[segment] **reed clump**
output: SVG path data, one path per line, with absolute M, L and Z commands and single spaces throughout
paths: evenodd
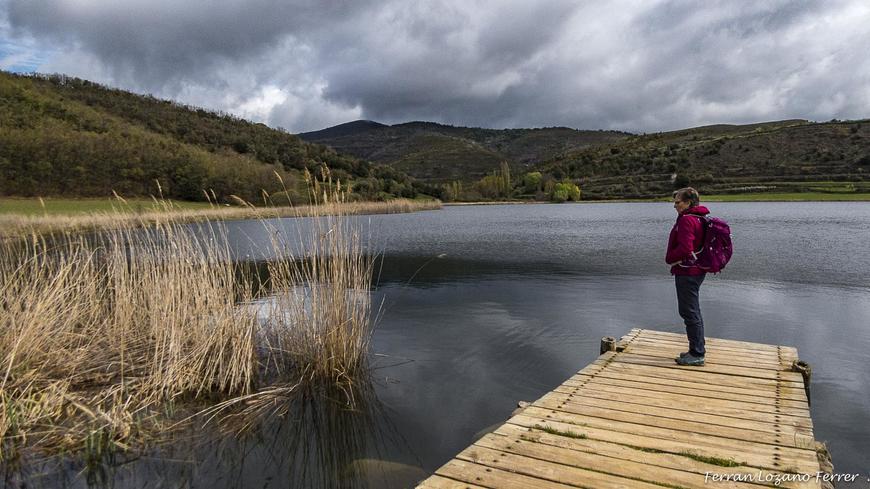
M 224 224 L 208 218 L 192 228 L 183 215 L 168 212 L 131 221 L 131 216 L 119 212 L 117 225 L 106 225 L 103 232 L 89 237 L 32 232 L 26 240 L 0 240 L 0 422 L 0 464 L 14 464 L 22 453 L 84 453 L 87 459 L 106 451 L 138 449 L 169 435 L 181 421 L 192 422 L 197 412 L 207 412 L 209 417 L 237 415 L 239 410 L 260 413 L 288 408 L 288 395 L 318 383 L 343 389 L 352 403 L 353 381 L 366 373 L 366 358 L 373 326 L 370 290 L 374 257 L 367 253 L 361 229 L 347 217 L 362 208 L 348 205 L 340 183 L 333 184 L 324 172 L 322 181 L 311 179 L 314 203 L 295 216 L 313 215 L 310 226 L 293 237 L 271 232 L 276 259 L 268 263 L 268 280 L 264 280 L 233 258 Z M 247 206 L 247 211 L 268 227 L 276 212 Z
M 147 435 L 156 434 L 164 420 L 158 408 L 180 399 L 219 394 L 225 396 L 244 394 L 253 388 L 256 370 L 254 339 L 257 326 L 256 313 L 237 306 L 237 298 L 250 301 L 247 291 L 237 286 L 236 273 L 227 247 L 212 243 L 205 247 L 176 223 L 162 223 L 142 233 L 122 228 L 91 239 L 80 237 L 61 242 L 35 235 L 26 243 L 4 243 L 0 265 L 0 286 L 4 292 L 0 314 L 0 414 L 0 433 L 5 443 L 0 457 L 6 458 L 11 447 L 31 445 L 47 449 L 72 450 L 94 447 L 93 440 L 107 438 L 121 448 Z

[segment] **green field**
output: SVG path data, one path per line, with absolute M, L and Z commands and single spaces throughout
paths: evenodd
M 111 212 L 116 210 L 123 212 L 138 212 L 159 209 L 151 199 L 125 199 L 126 204 L 115 198 L 95 199 L 45 199 L 41 202 L 35 198 L 0 198 L 0 214 L 40 215 L 45 214 L 55 215 L 64 214 L 70 215 L 97 212 Z M 203 202 L 171 201 L 173 205 L 183 209 L 195 209 L 208 208 L 210 204 Z
M 0 198 L 0 214 L 39 215 L 71 215 L 98 212 L 139 212 L 159 209 L 152 199 L 126 199 L 126 205 L 115 198 L 97 199 L 44 199 L 42 203 L 36 198 Z M 702 195 L 702 202 L 753 202 L 776 201 L 870 201 L 870 193 L 797 192 L 789 193 L 764 193 L 725 194 L 719 195 Z M 203 202 L 171 201 L 176 208 L 187 209 L 208 209 L 210 204 Z M 620 201 L 651 201 L 647 199 L 625 199 Z M 653 201 L 669 201 L 670 197 Z M 617 202 L 607 200 L 598 202 Z
M 863 202 L 870 201 L 870 193 L 857 193 L 805 192 L 760 192 L 756 193 L 726 194 L 701 194 L 702 205 L 707 202 L 815 202 L 836 201 L 845 202 L 852 201 Z M 579 203 L 635 202 L 669 202 L 673 199 L 669 196 L 653 199 L 628 199 L 584 200 Z
M 771 201 L 870 201 L 870 193 L 844 192 L 798 192 L 788 193 L 760 192 L 758 193 L 726 194 L 720 195 L 701 195 L 702 201 L 729 202 L 748 202 Z

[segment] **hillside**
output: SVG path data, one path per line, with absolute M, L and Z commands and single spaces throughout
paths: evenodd
M 714 125 L 646 135 L 599 131 L 579 131 L 566 128 L 520 129 L 499 130 L 455 127 L 423 122 L 414 122 L 389 126 L 368 121 L 359 121 L 300 136 L 305 139 L 331 145 L 340 151 L 387 164 L 431 184 L 441 184 L 440 197 L 446 200 L 466 200 L 516 198 L 549 198 L 557 182 L 569 180 L 581 187 L 583 199 L 665 197 L 676 187 L 694 185 L 704 193 L 791 192 L 816 192 L 844 194 L 870 191 L 870 121 L 836 121 L 817 123 L 804 120 L 786 120 L 745 125 Z M 498 172 L 502 161 L 509 163 L 512 191 L 494 190 L 491 174 Z M 522 183 L 523 173 L 541 172 L 539 184 Z
M 303 201 L 305 196 L 302 173 L 306 168 L 316 172 L 324 164 L 330 168 L 335 179 L 354 182 L 364 198 L 413 197 L 421 186 L 400 172 L 350 156 L 342 155 L 324 145 L 308 143 L 291 134 L 224 114 L 101 86 L 94 83 L 61 75 L 47 76 L 23 76 L 0 72 L 0 196 L 35 196 L 106 197 L 114 191 L 125 196 L 147 196 L 161 192 L 168 197 L 190 200 L 203 200 L 207 188 L 221 201 L 232 201 L 231 194 L 253 201 L 262 201 L 262 189 L 273 195 L 284 189 L 274 174 L 280 174 L 291 191 L 291 198 Z
M 412 122 L 390 126 L 370 121 L 355 121 L 319 131 L 299 134 L 303 140 L 329 145 L 338 151 L 379 163 L 385 164 L 431 183 L 444 183 L 458 180 L 468 182 L 476 180 L 498 168 L 502 161 L 506 161 L 514 171 L 521 172 L 536 164 L 564 153 L 593 145 L 618 141 L 628 137 L 628 133 L 609 131 L 583 131 L 560 127 L 532 129 L 492 129 L 457 127 L 427 122 Z
M 169 198 L 204 201 L 207 188 L 222 202 L 234 202 L 233 194 L 260 203 L 263 190 L 274 197 L 284 190 L 275 173 L 286 182 L 291 200 L 304 203 L 306 194 L 301 172 L 329 166 L 335 179 L 351 184 L 357 198 L 378 199 L 415 196 L 421 193 L 451 200 L 523 198 L 550 199 L 558 183 L 568 180 L 582 188 L 582 198 L 644 198 L 668 195 L 673 188 L 692 184 L 705 193 L 788 192 L 819 192 L 845 194 L 870 191 L 870 120 L 818 122 L 792 120 L 743 125 L 716 125 L 645 135 L 611 131 L 583 131 L 566 128 L 494 129 L 458 127 L 426 122 L 412 122 L 390 126 L 371 121 L 357 121 L 298 136 L 224 114 L 101 86 L 88 81 L 62 76 L 23 76 L 0 72 L 0 196 L 106 197 L 114 191 L 124 196 L 145 197 L 161 192 Z
M 557 179 L 570 178 L 583 188 L 584 198 L 649 197 L 665 195 L 675 187 L 694 185 L 703 193 L 785 192 L 868 192 L 870 186 L 870 121 L 833 121 L 818 124 L 798 119 L 749 125 L 718 125 L 632 137 L 616 143 L 581 149 L 551 160 L 537 167 L 540 171 Z

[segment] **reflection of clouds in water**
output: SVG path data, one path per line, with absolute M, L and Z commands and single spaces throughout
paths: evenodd
M 505 418 L 518 399 L 535 399 L 596 358 L 601 336 L 623 334 L 635 326 L 679 332 L 684 331 L 677 310 L 673 279 L 664 273 L 657 277 L 622 275 L 603 276 L 548 268 L 533 264 L 507 266 L 484 261 L 454 262 L 418 275 L 413 285 L 404 285 L 400 277 L 408 277 L 425 257 L 387 258 L 395 266 L 387 270 L 377 293 L 386 295 L 391 305 L 374 337 L 375 351 L 411 358 L 414 362 L 376 372 L 398 381 L 380 388 L 385 402 L 408 415 L 397 418 L 404 431 L 417 431 L 412 441 L 422 447 L 424 462 L 437 466 L 450 447 L 458 451 L 468 445 L 470 434 Z M 870 313 L 870 289 L 766 281 L 732 280 L 727 273 L 709 277 L 701 289 L 702 307 L 709 336 L 798 347 L 800 357 L 813 364 L 814 378 L 834 385 L 813 392 L 816 435 L 836 445 L 840 431 L 849 429 L 870 440 L 870 408 L 863 397 L 870 389 L 867 353 L 870 349 L 870 332 L 865 326 Z M 859 456 L 839 450 L 835 464 L 846 469 L 860 465 Z M 842 414 L 835 408 L 839 398 L 850 406 Z M 428 449 L 437 444 L 448 447 L 441 451 Z
M 258 319 L 264 328 L 269 329 L 276 327 L 292 326 L 298 322 L 297 313 L 302 313 L 309 317 L 312 313 L 312 303 L 314 299 L 314 294 L 320 294 L 333 293 L 328 285 L 321 285 L 319 291 L 310 286 L 295 286 L 285 290 L 274 292 L 270 295 L 244 306 L 256 309 Z M 353 290 L 349 289 L 345 291 L 346 300 L 350 303 L 362 305 L 369 301 L 369 290 Z
M 387 251 L 372 303 L 386 299 L 386 309 L 373 337 L 373 352 L 389 356 L 376 362 L 374 389 L 388 416 L 369 418 L 382 438 L 407 441 L 384 443 L 380 457 L 359 451 L 355 442 L 329 441 L 349 453 L 333 453 L 337 463 L 386 469 L 392 465 L 366 462 L 373 458 L 434 470 L 469 444 L 474 432 L 505 419 L 519 400 L 535 400 L 597 357 L 600 337 L 623 334 L 635 326 L 682 332 L 672 279 L 662 259 L 673 210 L 666 204 L 587 204 L 570 206 L 497 206 L 450 208 L 438 212 L 370 217 L 373 222 L 382 223 L 375 236 Z M 708 277 L 700 292 L 708 336 L 795 346 L 814 369 L 813 409 L 816 438 L 829 441 L 838 471 L 865 471 L 863 456 L 870 440 L 870 362 L 866 362 L 870 346 L 870 290 L 866 286 L 866 270 L 870 270 L 870 255 L 863 246 L 851 246 L 849 261 L 828 250 L 805 249 L 800 243 L 838 227 L 858 224 L 845 241 L 870 240 L 870 206 L 853 204 L 715 204 L 714 212 L 731 221 L 741 238 L 738 254 L 723 274 Z M 288 450 L 281 447 L 295 437 L 288 428 L 233 446 L 225 462 L 209 461 L 178 476 L 207 487 L 227 487 L 227 481 L 263 481 L 271 477 L 270 486 L 286 487 Z M 257 240 L 255 225 L 241 224 L 248 235 Z M 338 421 L 332 426 L 316 428 L 336 431 L 350 421 Z M 275 299 L 265 298 L 255 306 L 267 308 Z M 159 470 L 153 470 L 163 480 L 175 480 Z M 828 222 L 833 214 L 840 216 L 840 224 Z M 512 238 L 503 243 L 507 224 Z M 312 428 L 306 439 L 320 434 Z
M 663 259 L 667 235 L 674 221 L 673 209 L 666 203 L 610 203 L 606 204 L 450 206 L 442 210 L 407 214 L 354 217 L 371 239 L 371 251 L 383 253 L 391 258 L 414 256 L 434 257 L 445 253 L 448 260 L 470 263 L 488 261 L 495 265 L 490 269 L 507 268 L 532 264 L 570 272 L 582 271 L 604 275 L 668 275 Z M 735 254 L 723 275 L 733 280 L 827 284 L 866 287 L 867 281 L 864 270 L 870 270 L 870 256 L 865 245 L 870 239 L 870 203 L 720 203 L 710 203 L 713 214 L 729 221 L 734 234 Z M 231 244 L 238 256 L 262 257 L 269 255 L 269 250 L 250 242 L 265 242 L 268 238 L 262 224 L 239 221 L 228 224 Z M 305 220 L 284 219 L 271 221 L 286 236 L 296 236 L 300 228 L 307 226 Z
M 362 489 L 410 487 L 428 475 L 413 456 L 413 450 L 396 430 L 370 382 L 362 381 L 352 391 L 356 403 L 351 407 L 344 402 L 347 393 L 322 389 L 303 392 L 298 396 L 286 398 L 289 416 L 268 416 L 258 420 L 251 429 L 237 434 L 229 424 L 220 427 L 218 422 L 203 424 L 202 417 L 177 433 L 173 442 L 159 447 L 144 456 L 130 460 L 112 457 L 92 470 L 101 475 L 107 487 L 183 487 L 236 488 L 248 487 L 275 488 L 300 487 L 315 489 Z M 78 473 L 79 469 L 62 461 L 54 461 L 33 472 L 28 488 L 89 487 L 86 478 Z

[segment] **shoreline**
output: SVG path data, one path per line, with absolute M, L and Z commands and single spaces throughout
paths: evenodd
M 744 194 L 726 194 L 702 195 L 702 202 L 736 202 L 743 203 L 768 202 L 870 202 L 870 194 L 849 195 L 850 198 L 841 198 L 836 194 L 824 194 L 835 197 L 831 198 L 803 198 L 800 193 L 791 193 L 787 194 L 779 194 L 775 197 L 764 198 L 760 197 L 743 198 Z M 670 197 L 639 199 L 599 199 L 561 202 L 541 201 L 485 201 L 463 202 L 443 202 L 442 207 L 455 206 L 488 205 L 548 204 L 558 205 L 567 204 L 589 204 L 612 203 L 655 203 L 670 202 Z
M 369 215 L 407 213 L 442 209 L 441 201 L 420 201 L 408 199 L 396 199 L 388 202 L 363 202 L 281 207 L 211 207 L 203 209 L 182 208 L 169 201 L 161 202 L 142 212 L 129 207 L 125 210 L 87 212 L 75 214 L 36 214 L 0 213 L 0 240 L 18 238 L 33 234 L 74 233 L 111 230 L 126 227 L 146 227 L 165 222 L 192 223 L 207 221 L 232 221 L 237 220 L 312 217 L 330 215 Z

